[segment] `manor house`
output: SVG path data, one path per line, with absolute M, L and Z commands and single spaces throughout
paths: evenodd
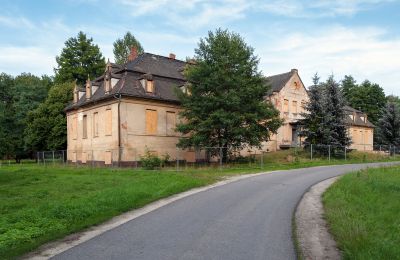
M 167 57 L 148 53 L 138 54 L 133 48 L 125 65 L 119 65 L 108 62 L 104 74 L 93 80 L 88 79 L 85 86 L 75 86 L 73 102 L 65 108 L 67 116 L 67 140 L 68 146 L 67 156 L 69 161 L 83 163 L 131 165 L 136 163 L 147 150 L 160 156 L 168 153 L 172 161 L 178 157 L 190 162 L 195 160 L 195 150 L 179 151 L 176 147 L 180 134 L 175 131 L 175 126 L 180 119 L 178 115 L 180 108 L 179 102 L 173 90 L 177 87 L 185 88 L 185 81 L 183 74 L 184 67 L 188 63 L 176 59 L 173 53 Z M 266 78 L 266 84 L 271 85 L 270 93 L 266 93 L 266 99 L 273 103 L 284 120 L 284 124 L 269 142 L 263 144 L 262 149 L 266 151 L 274 151 L 291 147 L 302 142 L 298 136 L 298 122 L 303 111 L 303 106 L 308 100 L 307 90 L 302 82 L 297 70 L 294 69 L 288 72 Z M 352 148 L 367 150 L 372 150 L 373 126 L 362 112 L 347 107 L 349 131 L 353 140 Z

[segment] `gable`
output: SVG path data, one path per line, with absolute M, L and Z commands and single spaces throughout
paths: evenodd
M 293 73 L 291 76 L 279 92 L 280 92 L 281 95 L 288 96 L 298 96 L 308 100 L 308 93 L 298 73 Z

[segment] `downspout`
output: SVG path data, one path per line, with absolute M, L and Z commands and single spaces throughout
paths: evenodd
M 114 98 L 118 99 L 118 110 L 117 108 L 118 116 L 118 167 L 120 167 L 121 159 L 122 142 L 121 141 L 121 123 L 120 114 L 121 96 L 121 90 L 125 82 L 125 78 L 127 73 L 125 71 L 124 76 L 124 77 L 121 83 L 121 87 L 119 88 L 118 92 L 114 94 Z

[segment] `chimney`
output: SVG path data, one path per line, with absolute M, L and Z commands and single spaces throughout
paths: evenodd
M 169 56 L 170 59 L 175 59 L 176 57 L 177 56 L 173 53 L 170 53 Z
M 291 69 L 291 72 L 294 73 L 298 73 L 298 70 L 296 69 Z
M 107 66 L 106 64 L 106 69 L 104 79 L 104 88 L 105 94 L 109 94 L 112 88 L 111 83 L 111 64 L 108 60 Z M 131 54 L 129 57 L 131 57 L 132 53 Z M 136 49 L 135 50 L 136 52 Z
M 75 84 L 73 92 L 73 103 L 77 103 L 78 101 L 78 87 L 76 83 L 76 79 L 75 82 Z
M 92 85 L 91 81 L 88 74 L 88 78 L 86 82 L 86 100 L 89 100 L 91 97 L 92 91 L 91 93 L 92 89 L 91 91 Z
M 128 61 L 132 61 L 136 59 L 137 55 L 137 51 L 136 47 L 131 47 L 131 51 L 128 57 Z

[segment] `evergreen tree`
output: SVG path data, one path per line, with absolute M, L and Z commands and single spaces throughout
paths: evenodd
M 323 83 L 319 83 L 319 79 L 316 74 L 313 79 L 314 85 L 309 90 L 309 100 L 305 107 L 306 112 L 302 114 L 303 118 L 300 122 L 303 128 L 301 135 L 305 137 L 305 146 L 307 147 L 312 144 L 315 145 L 314 150 L 321 153 L 328 153 L 328 145 L 332 146 L 331 152 L 334 155 L 337 150 L 342 150 L 343 147 L 350 145 L 351 141 L 348 136 L 345 121 L 345 117 L 346 115 L 344 110 L 345 102 L 338 84 L 333 78 L 333 76 L 329 77 L 327 81 Z
M 392 102 L 388 102 L 382 112 L 382 116 L 379 121 L 378 126 L 378 132 L 383 143 L 383 144 L 395 146 L 400 146 L 400 111 L 397 105 Z
M 258 70 L 259 59 L 254 55 L 254 50 L 244 42 L 240 35 L 219 29 L 214 32 L 209 32 L 207 38 L 201 40 L 196 50 L 195 65 L 188 66 L 184 73 L 188 82 L 187 91 L 177 90 L 183 109 L 181 116 L 186 119 L 177 125 L 177 130 L 186 136 L 179 141 L 179 147 L 223 147 L 223 160 L 227 159 L 228 151 L 233 148 L 249 146 L 260 146 L 261 142 L 268 141 L 270 137 L 282 124 L 279 113 L 270 102 L 263 100 L 268 89 L 261 74 Z
M 67 138 L 67 124 L 64 109 L 73 97 L 72 95 L 74 84 L 72 83 L 59 83 L 52 86 L 46 99 L 39 107 L 28 114 L 28 126 L 25 132 L 25 142 L 30 145 L 29 148 L 33 150 L 53 150 L 66 149 Z
M 93 39 L 86 36 L 83 32 L 79 32 L 76 38 L 70 38 L 65 42 L 65 46 L 60 55 L 56 57 L 56 59 L 58 66 L 55 70 L 55 80 L 57 83 L 70 82 L 77 80 L 78 84 L 84 84 L 89 75 L 90 78 L 95 78 L 103 73 L 105 66 L 105 60 L 100 51 L 99 47 L 92 43 Z
M 326 133 L 323 125 L 325 114 L 323 99 L 323 90 L 319 82 L 319 78 L 316 73 L 313 78 L 313 86 L 310 87 L 308 92 L 309 96 L 309 103 L 308 101 L 303 109 L 308 112 L 302 113 L 303 119 L 299 121 L 303 128 L 300 134 L 301 136 L 305 136 L 305 148 L 312 144 L 320 144 L 327 138 L 325 137 Z
M 340 90 L 339 85 L 334 79 L 331 75 L 324 84 L 324 88 L 326 92 L 325 99 L 325 106 L 326 114 L 324 122 L 324 128 L 329 129 L 329 133 L 327 136 L 326 144 L 333 145 L 331 146 L 338 147 L 349 146 L 351 142 L 347 132 L 346 122 L 345 120 L 346 114 L 344 110 L 345 101 Z
M 119 64 L 124 64 L 126 63 L 132 47 L 136 48 L 138 54 L 140 54 L 144 52 L 144 50 L 142 46 L 138 40 L 128 31 L 124 36 L 122 39 L 117 39 L 113 44 L 114 48 L 113 50 L 115 62 Z
M 343 95 L 346 100 L 351 100 L 352 95 L 354 94 L 355 90 L 358 86 L 355 79 L 350 75 L 345 75 L 343 80 L 341 81 L 342 91 Z
M 0 159 L 14 157 L 14 154 L 16 142 L 16 136 L 14 135 L 14 131 L 16 128 L 14 117 L 15 113 L 13 103 L 13 95 L 14 81 L 13 77 L 2 72 L 0 75 Z

